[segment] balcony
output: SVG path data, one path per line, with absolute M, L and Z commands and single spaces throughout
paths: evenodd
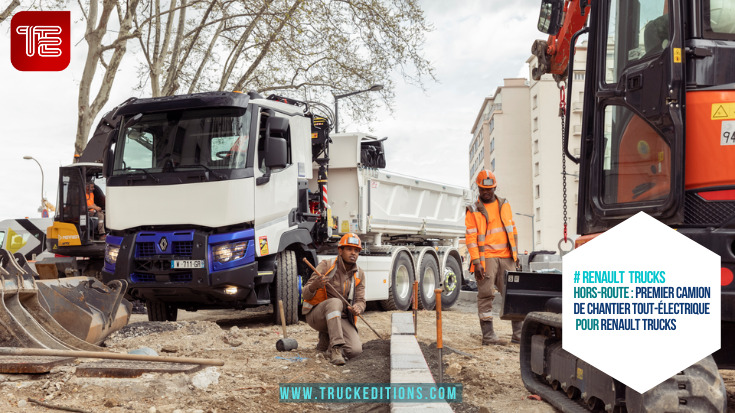
M 581 132 L 582 126 L 578 124 L 574 125 L 573 125 L 572 129 L 573 135 L 578 136 L 582 135 L 581 134 Z
M 581 101 L 577 101 L 572 104 L 572 109 L 573 113 L 578 113 L 582 112 L 583 108 L 583 102 Z

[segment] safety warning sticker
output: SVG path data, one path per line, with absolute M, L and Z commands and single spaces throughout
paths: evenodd
M 268 243 L 267 236 L 260 236 L 259 238 L 259 242 L 260 256 L 264 256 L 269 254 Z
M 735 103 L 713 103 L 711 110 L 711 120 L 716 120 L 735 119 Z
M 735 145 L 735 121 L 723 121 L 721 128 L 721 145 Z

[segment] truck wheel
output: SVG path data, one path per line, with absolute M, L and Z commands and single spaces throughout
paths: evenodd
M 295 251 L 286 250 L 277 254 L 276 259 L 277 270 L 276 268 L 275 290 L 273 306 L 274 310 L 274 321 L 277 325 L 281 325 L 280 313 L 278 307 L 279 300 L 283 300 L 283 307 L 286 324 L 290 325 L 298 322 L 299 304 L 298 269 Z
M 419 275 L 418 300 L 419 308 L 430 310 L 434 310 L 436 303 L 435 290 L 439 284 L 439 276 L 438 263 L 433 255 L 425 254 L 422 259 L 420 264 Z
M 642 394 L 626 387 L 625 404 L 629 413 L 665 412 L 710 412 L 717 413 L 726 411 L 727 395 L 723 379 L 720 375 L 715 362 L 711 355 L 689 367 L 650 390 Z
M 448 256 L 444 270 L 444 275 L 443 292 L 441 297 L 442 303 L 442 308 L 449 308 L 454 305 L 459 297 L 462 283 L 462 271 L 461 266 L 454 255 Z
M 146 305 L 148 318 L 149 321 L 176 321 L 177 319 L 178 308 L 174 305 L 159 301 L 146 301 Z
M 414 268 L 411 260 L 405 252 L 400 252 L 394 262 L 391 273 L 391 286 L 389 290 L 389 299 L 381 301 L 381 307 L 385 310 L 389 311 L 398 310 L 404 311 L 409 309 L 411 301 L 412 291 L 412 287 L 414 279 Z

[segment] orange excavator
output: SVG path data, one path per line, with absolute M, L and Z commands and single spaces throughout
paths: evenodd
M 672 411 L 725 412 L 727 395 L 718 368 L 732 368 L 735 364 L 735 197 L 735 2 L 729 0 L 542 0 L 538 28 L 549 36 L 547 40 L 537 40 L 531 48 L 539 63 L 532 73 L 535 79 L 550 73 L 558 83 L 566 83 L 567 102 L 571 101 L 575 44 L 585 35 L 588 43 L 579 158 L 569 152 L 569 112 L 562 111 L 565 127 L 562 141 L 566 158 L 579 165 L 578 246 L 642 210 L 721 256 L 722 270 L 721 350 L 642 395 L 590 366 L 583 376 L 550 370 L 548 365 L 584 366 L 584 362 L 561 349 L 561 307 L 559 303 L 561 281 L 555 299 L 534 301 L 521 312 L 526 315 L 520 347 L 521 371 L 526 387 L 563 411 L 654 412 Z M 508 284 L 507 301 L 521 300 Z

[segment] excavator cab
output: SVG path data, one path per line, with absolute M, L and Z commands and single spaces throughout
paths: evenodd
M 102 173 L 102 164 L 92 163 L 79 163 L 60 168 L 58 205 L 53 225 L 47 229 L 47 249 L 55 254 L 77 257 L 99 258 L 104 257 L 104 234 L 98 231 L 98 217 L 91 213 L 88 207 L 86 187 L 90 184 L 94 186 L 92 193 L 95 204 L 104 210 L 105 204 L 104 187 Z

